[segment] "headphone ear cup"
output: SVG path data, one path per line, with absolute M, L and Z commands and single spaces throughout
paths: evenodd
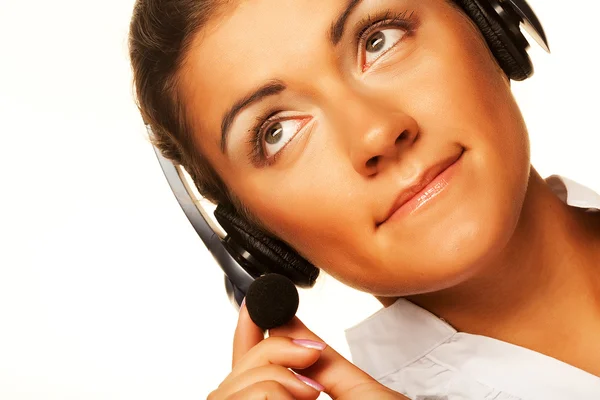
M 501 18 L 490 4 L 485 4 L 480 0 L 454 0 L 476 24 L 482 33 L 487 43 L 500 66 L 511 80 L 521 81 L 526 79 L 533 74 L 533 66 L 529 57 L 526 51 L 527 42 L 523 45 L 511 40 L 511 36 L 505 27 Z M 516 28 L 520 33 L 520 29 L 516 21 Z
M 260 263 L 260 265 L 253 266 L 254 270 L 269 273 L 278 273 L 287 277 L 299 287 L 312 287 L 319 274 L 319 269 L 302 257 L 289 246 L 280 240 L 266 235 L 244 219 L 233 209 L 219 204 L 214 213 L 217 220 L 228 235 L 228 240 L 233 240 L 240 247 L 249 253 L 252 257 L 246 260 L 251 263 Z

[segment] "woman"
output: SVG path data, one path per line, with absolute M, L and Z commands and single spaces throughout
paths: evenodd
M 272 0 L 233 2 L 178 0 L 166 1 L 138 1 L 132 22 L 131 52 L 140 110 L 158 136 L 156 143 L 166 156 L 186 166 L 201 193 L 217 203 L 230 204 L 260 229 L 290 244 L 300 254 L 342 282 L 376 296 L 395 315 L 412 322 L 410 332 L 397 332 L 403 345 L 382 347 L 390 360 L 376 359 L 389 370 L 367 371 L 385 385 L 408 396 L 433 395 L 454 398 L 552 398 L 600 398 L 600 345 L 596 339 L 600 326 L 600 214 L 564 203 L 531 165 L 527 129 L 510 89 L 510 81 L 491 53 L 476 26 L 453 2 L 445 0 L 312 1 Z M 323 387 L 336 398 L 400 398 L 342 360 L 296 321 L 264 341 L 242 311 L 234 351 L 234 369 L 212 398 L 274 398 L 314 398 Z M 444 367 L 431 356 L 432 349 L 467 355 L 459 366 Z M 411 341 L 425 338 L 428 347 L 411 354 Z M 468 333 L 472 346 L 462 347 L 456 331 Z M 285 369 L 309 367 L 306 379 Z M 510 383 L 521 380 L 532 385 L 534 392 Z M 515 372 L 511 367 L 536 363 L 528 370 Z M 289 337 L 313 340 L 297 346 Z M 369 331 L 378 336 L 389 325 Z M 504 372 L 508 380 L 495 379 Z

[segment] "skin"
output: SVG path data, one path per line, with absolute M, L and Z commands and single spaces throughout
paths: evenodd
M 328 40 L 330 26 L 347 1 L 255 0 L 234 5 L 197 35 L 181 73 L 181 89 L 195 130 L 198 151 L 205 155 L 234 194 L 273 233 L 332 276 L 353 287 L 373 294 L 386 306 L 402 295 L 441 317 L 461 331 L 485 335 L 536 350 L 600 376 L 600 347 L 595 339 L 600 326 L 600 213 L 593 214 L 562 204 L 530 164 L 529 138 L 524 121 L 510 89 L 509 79 L 502 73 L 473 23 L 443 0 L 389 0 L 363 1 L 350 15 L 344 36 L 335 48 Z M 364 66 L 364 47 L 354 42 L 355 26 L 363 17 L 385 9 L 414 11 L 419 21 L 413 34 L 404 37 L 371 65 Z M 448 188 L 432 202 L 410 215 L 380 224 L 402 189 L 414 181 L 424 169 L 464 151 Z M 279 115 L 302 126 L 273 163 L 258 166 L 250 159 L 249 131 L 260 113 L 272 109 L 285 111 Z M 232 123 L 225 153 L 220 148 L 223 113 L 249 92 L 274 78 L 285 83 L 287 90 L 243 110 Z M 392 36 L 399 27 L 383 26 Z
M 346 400 L 361 400 L 367 398 L 386 400 L 407 400 L 406 397 L 385 387 L 351 363 L 326 344 L 296 317 L 285 326 L 270 330 L 270 337 L 265 340 L 263 331 L 252 322 L 246 309 L 243 305 L 240 310 L 237 328 L 234 337 L 232 371 L 216 390 L 209 394 L 208 400 L 223 400 L 282 399 L 316 400 L 322 390 L 333 399 Z M 288 368 L 296 370 L 311 381 L 309 385 L 300 380 Z M 300 344 L 292 342 L 295 339 L 303 339 Z

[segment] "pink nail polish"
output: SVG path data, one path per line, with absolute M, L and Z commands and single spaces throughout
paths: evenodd
M 321 351 L 325 349 L 326 348 L 326 344 L 320 342 L 304 339 L 296 339 L 292 340 L 292 342 L 300 346 L 312 349 L 320 350 Z
M 307 385 L 320 392 L 324 391 L 324 387 L 315 381 L 309 378 L 299 374 L 296 374 L 296 377 Z

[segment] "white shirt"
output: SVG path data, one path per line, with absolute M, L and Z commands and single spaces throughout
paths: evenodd
M 384 385 L 415 400 L 518 400 L 600 400 L 600 378 L 575 367 L 535 351 L 488 337 L 458 332 L 446 322 L 420 307 L 404 299 L 399 299 L 392 305 L 381 310 L 352 328 L 346 330 L 346 337 L 354 363 Z M 561 200 L 572 206 L 587 208 L 589 212 L 600 212 L 600 195 L 588 188 L 564 177 L 553 175 L 545 180 Z

